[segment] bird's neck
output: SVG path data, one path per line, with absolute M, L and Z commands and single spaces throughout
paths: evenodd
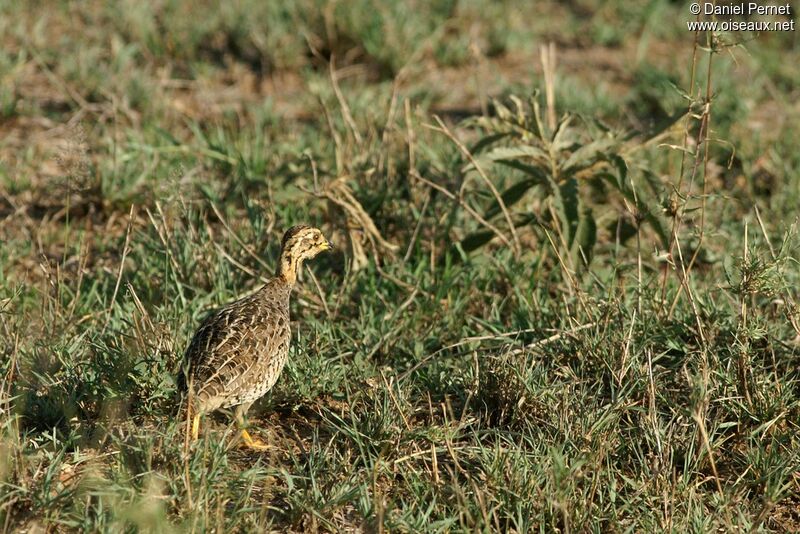
M 292 287 L 295 284 L 297 276 L 302 264 L 302 258 L 286 253 L 281 255 L 281 256 L 276 273 L 276 276 Z

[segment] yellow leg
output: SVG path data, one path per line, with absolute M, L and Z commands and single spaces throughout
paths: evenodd
M 246 447 L 257 451 L 265 451 L 269 449 L 269 445 L 265 442 L 258 438 L 253 438 L 247 431 L 243 429 L 241 435 L 242 433 L 242 438 Z
M 191 430 L 192 440 L 196 440 L 197 439 L 199 434 L 200 418 L 200 413 L 196 413 L 194 417 L 192 422 L 192 426 Z
M 245 447 L 259 451 L 264 451 L 269 449 L 268 444 L 258 438 L 253 438 L 246 429 L 245 418 L 245 414 L 252 403 L 246 403 L 236 408 L 235 417 L 237 424 L 241 430 L 241 434 Z

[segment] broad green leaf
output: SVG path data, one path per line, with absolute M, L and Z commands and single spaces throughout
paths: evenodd
M 485 245 L 495 237 L 494 232 L 485 229 L 481 229 L 470 234 L 453 246 L 461 250 L 465 253 L 471 252 Z M 537 221 L 536 215 L 532 214 L 525 214 L 513 218 L 513 223 L 515 227 L 522 227 Z
M 539 183 L 537 179 L 526 178 L 516 183 L 507 189 L 501 194 L 501 198 L 506 208 L 510 208 L 522 198 L 528 190 Z M 484 218 L 489 219 L 497 215 L 501 212 L 500 206 L 496 198 L 486 211 Z
M 606 230 L 615 240 L 618 239 L 620 244 L 625 244 L 630 239 L 636 235 L 637 230 L 635 226 L 631 223 L 627 217 L 623 216 L 620 216 L 608 222 Z
M 589 167 L 598 161 L 604 160 L 608 159 L 607 154 L 611 152 L 618 144 L 615 139 L 606 138 L 584 145 L 574 152 L 571 155 L 561 166 L 561 176 L 571 176 L 579 171 Z
M 460 245 L 464 252 L 469 253 L 483 246 L 495 237 L 495 233 L 488 230 L 481 230 L 470 234 L 460 241 Z
M 476 154 L 481 152 L 486 148 L 499 141 L 509 136 L 510 134 L 506 132 L 502 132 L 489 135 L 485 136 L 469 149 L 471 154 Z
M 554 133 L 552 140 L 552 144 L 554 148 L 559 149 L 564 146 L 567 146 L 576 142 L 576 133 L 569 126 L 573 117 L 572 115 L 565 115 L 559 122 Z
M 576 231 L 570 252 L 573 259 L 573 265 L 577 266 L 582 265 L 586 265 L 591 261 L 593 249 L 596 243 L 597 233 L 597 229 L 595 221 L 591 211 L 587 206 L 580 206 L 578 225 Z
M 541 163 L 546 163 L 550 159 L 549 154 L 540 148 L 528 145 L 523 146 L 507 147 L 499 147 L 492 150 L 484 156 L 491 161 L 506 160 L 511 160 L 529 157 Z
M 579 221 L 579 204 L 580 204 L 577 179 L 570 178 L 558 188 L 557 198 L 560 205 L 560 211 L 562 231 L 569 247 L 572 247 L 578 227 Z
M 549 188 L 552 181 L 548 174 L 540 168 L 522 163 L 516 160 L 499 160 L 497 163 L 522 171 L 536 179 L 538 185 L 543 185 Z
M 657 234 L 661 240 L 662 244 L 665 248 L 669 246 L 669 233 L 661 217 L 657 214 L 656 210 L 660 210 L 657 203 L 654 198 L 643 189 L 638 189 L 635 195 L 626 180 L 621 184 L 620 177 L 608 172 L 604 172 L 597 175 L 601 178 L 605 180 L 621 194 L 626 198 L 631 205 L 636 206 L 643 216 L 645 221 L 650 225 Z

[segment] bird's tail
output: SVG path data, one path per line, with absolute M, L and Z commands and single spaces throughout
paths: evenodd
M 189 380 L 189 371 L 190 371 L 188 362 L 183 362 L 180 367 L 177 377 L 177 389 L 179 393 L 184 397 L 188 390 Z

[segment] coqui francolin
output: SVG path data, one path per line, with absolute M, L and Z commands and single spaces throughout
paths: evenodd
M 277 380 L 287 360 L 291 336 L 289 309 L 290 295 L 303 261 L 334 247 L 319 229 L 300 224 L 289 229 L 283 236 L 279 261 L 275 275 L 257 292 L 226 305 L 207 318 L 196 331 L 186 351 L 183 381 L 188 395 L 188 404 L 191 417 L 191 437 L 194 441 L 198 436 L 201 416 L 221 408 L 236 407 L 235 418 L 242 431 L 242 438 L 248 447 L 260 450 L 267 448 L 264 442 L 251 436 L 245 428 L 245 416 L 252 403 L 269 391 Z

